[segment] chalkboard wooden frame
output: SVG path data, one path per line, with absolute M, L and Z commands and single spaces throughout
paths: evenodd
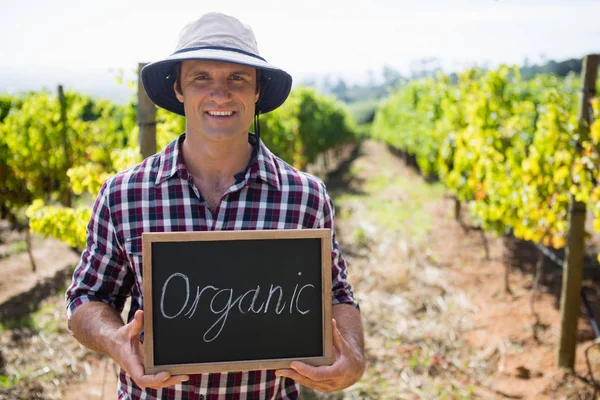
M 331 236 L 331 229 L 298 229 L 296 230 L 264 230 L 242 231 L 188 232 L 177 232 L 143 233 L 142 237 L 143 249 L 143 284 L 144 306 L 144 365 L 146 374 L 153 374 L 162 371 L 166 371 L 172 374 L 188 374 L 220 372 L 262 370 L 267 369 L 289 368 L 290 361 L 301 361 L 314 366 L 329 365 L 333 363 L 332 315 Z M 156 365 L 154 353 L 153 314 L 154 301 L 152 291 L 152 276 L 153 272 L 152 253 L 153 244 L 159 242 L 229 241 L 301 239 L 320 239 L 321 247 L 321 274 L 322 354 L 314 357 L 293 357 L 217 362 L 177 363 Z M 237 266 L 232 265 L 232 270 Z

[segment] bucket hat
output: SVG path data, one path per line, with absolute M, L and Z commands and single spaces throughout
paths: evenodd
M 269 63 L 259 55 L 257 43 L 252 29 L 235 18 L 221 13 L 208 13 L 184 27 L 179 36 L 178 42 L 174 53 L 164 59 L 148 64 L 142 68 L 141 75 L 143 86 L 149 98 L 158 106 L 180 115 L 185 115 L 184 106 L 176 97 L 174 89 L 175 75 L 175 67 L 178 62 L 185 60 L 203 60 L 220 61 L 250 66 L 261 70 L 260 92 L 256 107 L 256 114 L 266 113 L 279 107 L 287 98 L 291 89 L 292 77 L 285 71 Z

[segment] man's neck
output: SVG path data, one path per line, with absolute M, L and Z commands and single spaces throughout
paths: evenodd
M 234 183 L 234 175 L 245 169 L 250 159 L 252 152 L 252 147 L 246 138 L 245 142 L 240 140 L 224 142 L 216 142 L 196 141 L 192 136 L 187 136 L 182 144 L 182 153 L 187 170 L 193 176 L 195 181 L 199 181 L 211 184 L 216 181 Z

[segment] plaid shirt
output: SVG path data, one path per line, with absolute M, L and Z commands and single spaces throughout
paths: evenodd
M 257 146 L 254 136 L 250 135 L 250 142 L 254 144 L 254 156 L 244 172 L 236 175 L 236 183 L 226 191 L 216 212 L 212 215 L 186 168 L 180 151 L 180 145 L 185 137 L 184 133 L 159 153 L 146 159 L 142 163 L 111 178 L 103 185 L 94 206 L 87 233 L 87 243 L 73 277 L 73 282 L 67 290 L 67 313 L 68 319 L 77 307 L 89 301 L 102 301 L 121 313 L 127 296 L 133 296 L 128 321 L 132 319 L 136 310 L 143 308 L 142 285 L 142 232 L 245 230 L 319 228 L 333 228 L 334 213 L 333 204 L 321 180 L 293 168 L 271 153 L 261 142 Z M 291 379 L 275 377 L 274 370 L 190 375 L 190 381 L 159 390 L 140 389 L 123 370 L 119 377 L 118 399 L 296 399 L 299 394 L 299 385 Z M 332 292 L 333 304 L 345 303 L 357 306 L 347 279 L 346 266 L 333 233 L 332 245 Z

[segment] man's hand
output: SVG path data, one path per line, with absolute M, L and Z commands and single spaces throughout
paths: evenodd
M 129 323 L 117 329 L 110 338 L 111 345 L 108 350 L 109 355 L 116 363 L 120 365 L 135 382 L 139 386 L 143 389 L 146 388 L 158 389 L 174 385 L 190 379 L 187 375 L 179 375 L 173 376 L 164 371 L 154 375 L 144 375 L 144 357 L 143 346 L 140 340 L 140 334 L 143 328 L 143 311 L 139 310 L 135 313 L 134 319 Z
M 290 378 L 304 386 L 312 388 L 322 392 L 331 392 L 341 390 L 350 386 L 360 379 L 364 371 L 365 363 L 362 353 L 362 349 L 355 349 L 345 340 L 337 326 L 337 321 L 333 319 L 333 329 L 334 363 L 330 366 L 324 366 L 314 367 L 301 362 L 295 361 L 290 364 L 291 369 L 281 369 L 276 371 L 276 375 Z

